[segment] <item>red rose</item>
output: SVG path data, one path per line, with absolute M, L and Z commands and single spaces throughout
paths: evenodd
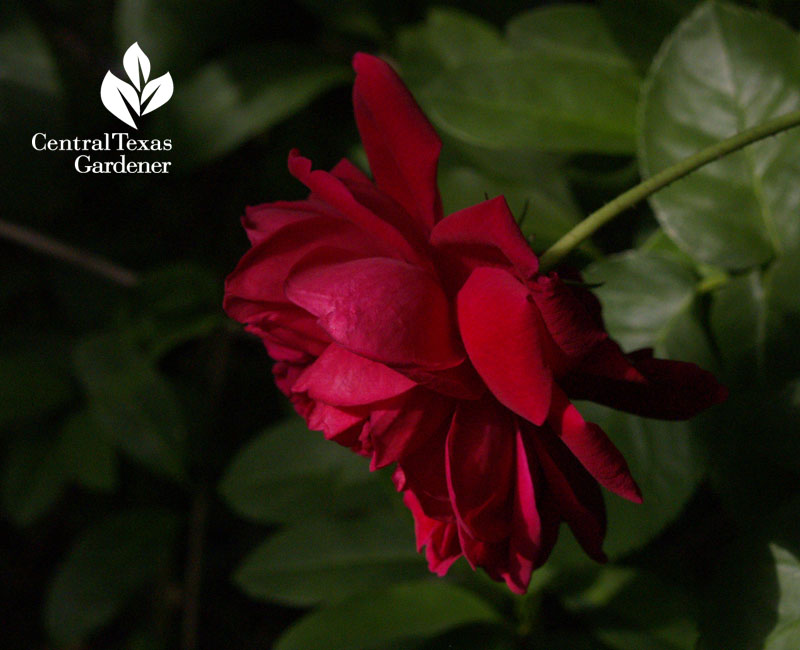
M 355 58 L 354 112 L 375 182 L 344 159 L 330 172 L 312 170 L 310 161 L 291 151 L 288 169 L 312 191 L 307 200 L 266 204 L 247 209 L 243 224 L 253 245 L 226 282 L 225 309 L 260 338 L 275 361 L 276 382 L 311 428 L 371 459 L 372 470 L 396 463 L 394 478 L 415 518 L 418 547 L 426 546 L 430 569 L 442 575 L 461 554 L 518 593 L 526 590 L 532 571 L 547 559 L 564 520 L 590 556 L 602 562 L 606 519 L 600 485 L 634 502 L 642 498 L 622 456 L 598 426 L 584 421 L 569 399 L 589 399 L 645 416 L 674 419 L 687 418 L 725 398 L 725 391 L 710 374 L 691 364 L 653 359 L 648 350 L 625 355 L 604 330 L 598 301 L 587 290 L 562 281 L 556 274 L 538 275 L 538 263 L 501 196 L 443 218 L 435 171 L 442 142 L 390 65 L 374 57 L 358 53 Z

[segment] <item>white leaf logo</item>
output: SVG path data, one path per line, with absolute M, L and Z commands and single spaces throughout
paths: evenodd
M 101 86 L 101 99 L 105 107 L 119 119 L 133 128 L 137 128 L 133 115 L 144 115 L 164 105 L 172 96 L 174 87 L 171 75 L 167 73 L 148 82 L 151 68 L 150 61 L 138 44 L 135 43 L 128 48 L 123 58 L 123 66 L 132 84 L 127 83 L 108 71 Z

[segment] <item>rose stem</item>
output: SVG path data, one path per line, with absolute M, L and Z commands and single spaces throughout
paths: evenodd
M 796 126 L 800 124 L 800 111 L 795 111 L 765 122 L 712 145 L 665 169 L 628 190 L 588 216 L 569 231 L 540 256 L 540 271 L 545 272 L 551 269 L 573 249 L 604 225 L 629 208 L 656 192 L 707 164 L 745 147 L 750 144 Z
M 119 266 L 103 258 L 48 237 L 28 228 L 2 220 L 0 220 L 0 238 L 4 238 L 44 254 L 80 267 L 125 287 L 131 287 L 137 284 L 138 278 L 134 272 Z

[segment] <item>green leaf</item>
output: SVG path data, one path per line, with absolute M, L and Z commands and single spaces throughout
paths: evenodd
M 117 485 L 117 471 L 115 451 L 108 437 L 98 427 L 88 412 L 82 411 L 69 417 L 63 426 L 59 443 L 62 460 L 65 470 L 72 478 L 85 487 L 93 490 L 111 492 Z
M 350 78 L 351 73 L 348 67 L 328 61 L 322 57 L 290 43 L 280 44 L 274 43 L 234 53 L 204 66 L 176 88 L 172 101 L 165 107 L 166 119 L 172 122 L 163 131 L 174 135 L 174 149 L 181 152 L 182 158 L 197 164 L 222 156 L 291 115 L 311 102 L 317 95 Z
M 585 281 L 601 284 L 594 292 L 603 304 L 603 315 L 608 331 L 626 351 L 652 346 L 657 355 L 695 362 L 705 367 L 713 367 L 715 360 L 708 339 L 697 315 L 696 293 L 697 277 L 678 257 L 663 252 L 634 250 L 607 258 L 590 266 L 584 273 Z
M 48 632 L 55 642 L 64 645 L 81 641 L 116 617 L 127 603 L 157 579 L 170 561 L 179 524 L 173 514 L 160 510 L 123 511 L 110 516 L 88 529 L 77 541 L 57 571 L 49 588 L 45 606 L 45 621 Z
M 712 296 L 710 315 L 711 328 L 722 354 L 728 376 L 738 383 L 750 386 L 754 378 L 761 384 L 778 385 L 800 374 L 800 354 L 795 341 L 797 328 L 800 323 L 800 302 L 797 290 L 797 279 L 800 275 L 800 258 L 793 255 L 781 257 L 765 271 L 753 271 L 749 274 L 734 278 Z
M 771 17 L 718 2 L 706 2 L 681 24 L 664 45 L 649 74 L 640 106 L 639 154 L 643 175 L 648 177 L 711 144 L 774 117 L 800 108 L 800 43 L 795 32 Z M 758 265 L 800 244 L 800 186 L 791 180 L 800 173 L 800 134 L 794 130 L 757 143 L 707 166 L 654 195 L 650 200 L 659 222 L 675 241 L 696 259 L 726 268 L 741 269 Z
M 589 7 L 534 9 L 509 23 L 507 47 L 495 55 L 464 63 L 444 71 L 419 91 L 420 99 L 434 123 L 446 134 L 470 144 L 496 149 L 526 149 L 571 152 L 632 153 L 634 149 L 634 116 L 639 80 L 634 68 L 614 45 L 596 10 Z
M 462 625 L 479 622 L 500 622 L 498 614 L 472 593 L 444 581 L 426 581 L 395 586 L 384 591 L 357 596 L 341 603 L 318 609 L 291 626 L 275 645 L 275 650 L 307 650 L 311 648 L 324 648 L 328 650 L 366 650 L 383 647 L 393 642 L 433 636 Z
M 55 442 L 50 440 L 21 439 L 12 445 L 5 459 L 2 477 L 2 502 L 3 508 L 13 522 L 19 526 L 30 525 L 47 513 L 61 497 L 68 478 L 58 446 Z
M 427 573 L 425 562 L 415 549 L 412 523 L 406 515 L 391 511 L 354 519 L 335 520 L 328 518 L 316 518 L 296 523 L 275 534 L 251 553 L 236 571 L 235 582 L 251 597 L 298 606 L 309 606 L 321 602 L 336 602 L 352 594 L 414 578 L 424 577 Z
M 644 69 L 648 67 L 662 42 L 682 18 L 698 4 L 698 0 L 601 0 L 600 9 L 615 37 L 628 54 Z
M 73 362 L 76 374 L 85 387 L 88 397 L 88 410 L 96 426 L 121 450 L 154 471 L 171 478 L 181 480 L 185 477 L 184 456 L 185 426 L 178 401 L 170 385 L 141 355 L 134 347 L 115 334 L 102 334 L 86 340 L 76 346 L 73 353 Z
M 224 324 L 225 319 L 220 307 L 222 300 L 222 280 L 203 268 L 187 263 L 174 265 L 146 274 L 137 286 L 131 317 L 130 332 L 145 349 L 150 360 L 155 362 L 172 350 L 185 343 L 207 336 Z
M 432 8 L 423 23 L 401 30 L 397 37 L 397 55 L 404 79 L 412 86 L 420 86 L 431 80 L 443 70 L 456 68 L 465 63 L 479 61 L 497 55 L 506 47 L 497 28 L 465 12 L 452 8 Z
M 767 638 L 765 644 L 765 650 L 792 650 L 800 646 L 800 562 L 797 555 L 778 545 L 773 543 L 771 550 L 776 562 L 776 571 L 779 591 L 778 616 L 776 627 Z
M 231 508 L 244 517 L 262 522 L 272 523 L 300 520 L 310 516 L 336 512 L 347 512 L 371 507 L 387 499 L 378 476 L 370 474 L 367 462 L 361 457 L 330 441 L 325 440 L 321 433 L 309 431 L 300 417 L 293 416 L 275 425 L 254 439 L 238 453 L 226 470 L 219 485 L 219 492 Z
M 616 558 L 643 546 L 655 537 L 678 516 L 696 488 L 705 471 L 705 463 L 696 450 L 688 422 L 671 422 L 641 418 L 587 402 L 579 402 L 578 407 L 585 418 L 600 425 L 624 456 L 643 494 L 643 503 L 638 505 L 607 493 L 606 502 L 608 513 L 608 533 L 604 548 L 609 557 Z

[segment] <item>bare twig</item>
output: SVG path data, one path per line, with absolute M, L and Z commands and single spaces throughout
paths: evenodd
M 126 287 L 131 287 L 137 284 L 138 280 L 137 274 L 106 259 L 46 236 L 26 227 L 0 220 L 0 237 L 16 243 L 35 251 L 77 266 L 113 282 Z

